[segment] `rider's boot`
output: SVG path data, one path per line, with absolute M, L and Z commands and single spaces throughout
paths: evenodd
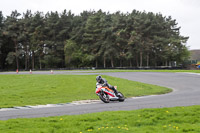
M 119 96 L 118 91 L 113 87 L 114 92 L 117 97 Z
M 109 88 L 113 90 L 116 96 L 119 97 L 118 92 L 115 87 L 110 85 Z

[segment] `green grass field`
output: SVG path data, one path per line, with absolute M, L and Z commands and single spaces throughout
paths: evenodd
M 0 131 L 4 133 L 64 133 L 115 133 L 113 132 L 120 133 L 181 133 L 185 132 L 192 133 L 200 133 L 200 106 L 191 106 L 189 107 L 176 107 L 172 108 L 150 109 L 146 109 L 130 111 L 125 111 L 105 112 L 88 114 L 80 115 L 67 116 L 49 117 L 46 118 L 12 119 L 5 121 L 0 121 Z
M 96 75 L 0 75 L 0 108 L 19 106 L 48 104 L 65 103 L 80 100 L 99 99 L 95 94 L 96 79 Z M 123 79 L 106 76 L 102 77 L 106 78 L 111 85 L 118 85 L 118 90 L 122 92 L 126 97 L 141 96 L 146 95 L 161 94 L 170 92 L 172 90 L 168 88 L 152 85 L 136 82 L 131 81 Z

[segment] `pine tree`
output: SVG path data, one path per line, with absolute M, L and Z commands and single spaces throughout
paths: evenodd
M 83 40 L 84 45 L 86 48 L 87 52 L 91 54 L 96 62 L 96 67 L 98 67 L 98 61 L 100 56 L 99 51 L 100 50 L 103 39 L 102 30 L 101 20 L 102 12 L 100 9 L 97 13 L 95 13 L 89 17 L 86 23 L 85 27 L 85 31 L 83 35 L 84 39 Z
M 3 55 L 2 47 L 3 45 L 3 20 L 4 18 L 2 13 L 0 10 L 0 69 L 3 69 L 4 62 Z
M 5 30 L 5 32 L 4 30 L 6 36 L 11 39 L 13 45 L 14 51 L 10 51 L 10 54 L 8 54 L 7 59 L 8 63 L 11 64 L 14 62 L 14 58 L 12 57 L 15 57 L 16 65 L 16 69 L 19 69 L 19 55 L 20 55 L 19 51 L 20 47 L 19 40 L 18 40 L 20 35 L 20 31 L 19 27 L 20 28 L 18 20 L 18 18 L 21 14 L 16 11 L 18 10 L 16 10 L 11 13 L 11 16 L 7 17 L 7 19 L 5 21 L 5 26 L 6 24 Z
M 30 31 L 29 29 L 30 33 L 30 52 L 32 64 L 32 70 L 36 69 L 35 68 L 36 57 L 39 57 L 39 62 L 41 63 L 41 57 L 43 52 L 44 46 L 45 35 L 46 36 L 44 33 L 44 22 L 43 13 L 41 12 L 36 12 L 33 16 L 31 20 Z M 39 65 L 41 66 L 41 64 Z
M 32 14 L 30 10 L 27 10 L 27 12 L 23 14 L 22 20 L 21 18 L 19 22 L 20 28 L 20 32 L 21 34 L 19 36 L 19 42 L 21 43 L 22 47 L 22 54 L 23 54 L 22 58 L 24 61 L 24 68 L 25 70 L 29 70 L 30 68 L 30 60 L 29 60 L 31 52 L 30 51 L 30 41 L 31 33 L 30 35 L 31 30 L 30 29 L 32 21 L 31 22 L 32 16 Z

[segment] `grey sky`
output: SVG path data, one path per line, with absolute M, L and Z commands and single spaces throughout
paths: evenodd
M 112 13 L 118 11 L 125 12 L 130 12 L 134 9 L 141 11 L 152 12 L 157 13 L 161 13 L 165 16 L 172 16 L 172 18 L 177 20 L 179 26 L 181 26 L 181 35 L 190 37 L 187 43 L 190 49 L 200 49 L 200 43 L 199 45 L 200 39 L 199 35 L 200 27 L 200 0 L 0 0 L 0 11 L 2 11 L 4 16 L 10 15 L 12 11 L 16 10 L 21 13 L 26 12 L 27 9 L 30 9 L 33 13 L 37 11 L 41 11 L 45 13 L 49 11 L 58 11 L 60 14 L 65 8 L 67 11 L 71 10 L 73 14 L 78 14 L 84 10 L 97 10 L 101 9 L 104 11 Z

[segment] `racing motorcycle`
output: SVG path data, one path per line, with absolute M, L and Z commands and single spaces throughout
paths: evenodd
M 96 93 L 99 97 L 104 103 L 109 103 L 111 101 L 116 101 L 123 102 L 125 99 L 124 95 L 120 92 L 118 92 L 118 96 L 117 97 L 113 90 L 110 89 L 106 86 L 97 85 L 96 92 Z M 117 88 L 117 86 L 113 86 L 115 87 L 116 90 Z

